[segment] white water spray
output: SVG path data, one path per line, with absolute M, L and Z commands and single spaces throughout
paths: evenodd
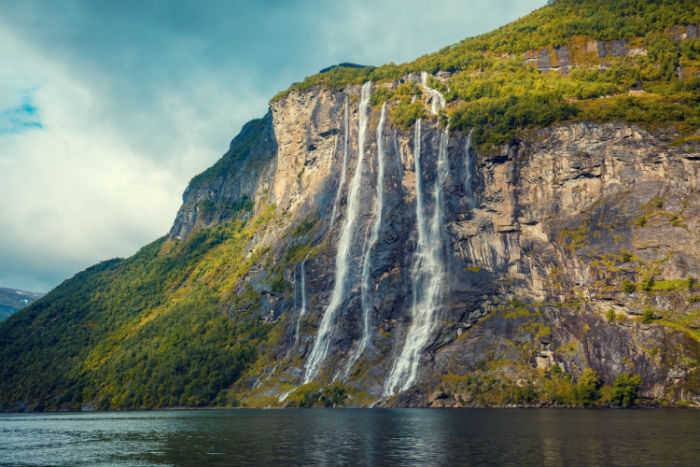
M 438 114 L 439 110 L 445 106 L 445 100 L 443 95 L 438 91 L 434 89 L 427 86 L 427 72 L 421 72 L 421 86 L 426 93 L 430 96 L 431 110 L 431 114 Z
M 345 99 L 344 112 L 344 140 L 343 163 L 339 184 L 333 206 L 330 223 L 329 230 L 331 230 L 336 219 L 337 209 L 346 177 L 348 158 L 349 130 L 349 112 L 348 99 L 346 95 Z
M 363 335 L 358 348 L 348 361 L 345 372 L 347 376 L 354 365 L 364 352 L 370 340 L 371 335 L 370 324 L 371 305 L 370 300 L 370 281 L 371 255 L 377 242 L 382 219 L 384 195 L 383 191 L 385 167 L 385 154 L 383 136 L 383 129 L 385 120 L 386 102 L 382 106 L 376 135 L 377 141 L 377 161 L 378 167 L 377 172 L 376 193 L 377 191 L 374 209 L 375 217 L 367 247 L 364 254 L 361 281 L 361 299 L 363 323 Z
M 424 213 L 424 202 L 422 176 L 420 164 L 420 145 L 421 119 L 416 122 L 414 141 L 414 159 L 416 179 L 416 219 L 418 234 L 418 241 L 411 272 L 413 285 L 412 294 L 411 322 L 401 353 L 395 361 L 384 387 L 384 396 L 390 396 L 410 388 L 415 380 L 419 366 L 421 353 L 429 341 L 443 294 L 443 287 L 446 277 L 444 261 L 443 231 L 444 217 L 444 195 L 443 188 L 448 175 L 447 149 L 449 134 L 447 128 L 442 132 L 439 145 L 437 165 L 437 177 L 434 183 L 433 191 L 434 207 L 432 217 L 428 226 Z M 443 107 L 444 101 L 441 94 L 423 85 L 433 95 L 432 104 L 437 102 Z M 421 78 L 425 83 L 425 73 Z
M 335 281 L 330 302 L 323 315 L 316 337 L 313 348 L 306 362 L 304 380 L 304 384 L 313 380 L 318 374 L 320 366 L 327 356 L 336 319 L 337 312 L 344 303 L 346 283 L 348 272 L 348 261 L 350 257 L 350 248 L 353 240 L 354 226 L 359 210 L 360 186 L 364 156 L 364 144 L 368 120 L 367 109 L 371 93 L 371 82 L 366 82 L 362 87 L 359 111 L 358 156 L 356 168 L 348 190 L 347 213 L 344 220 L 336 256 L 335 269 Z
M 306 281 L 305 264 L 308 257 L 308 253 L 302 261 L 300 267 L 300 271 L 301 307 L 298 314 L 295 335 L 295 344 L 298 344 L 299 340 L 300 332 L 300 326 L 303 318 L 306 313 L 307 309 Z

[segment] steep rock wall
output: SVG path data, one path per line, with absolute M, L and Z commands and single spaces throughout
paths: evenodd
M 556 367 L 575 377 L 591 366 L 609 385 L 622 370 L 642 375 L 644 395 L 672 400 L 698 398 L 697 339 L 666 324 L 681 321 L 692 330 L 699 326 L 697 290 L 679 284 L 700 270 L 698 223 L 700 156 L 696 148 L 673 147 L 661 138 L 631 125 L 581 122 L 532 132 L 530 137 L 491 156 L 478 155 L 469 147 L 468 134 L 450 134 L 447 143 L 448 174 L 444 182 L 444 249 L 440 250 L 447 274 L 439 292 L 440 302 L 414 385 L 396 397 L 381 399 L 388 405 L 447 405 L 474 404 L 462 378 L 486 368 L 517 382 Z M 335 91 L 315 88 L 274 101 L 247 152 L 227 170 L 201 179 L 187 190 L 171 235 L 179 239 L 197 228 L 226 220 L 226 212 L 203 219 L 197 208 L 201 199 L 222 207 L 250 198 L 256 211 L 272 201 L 280 212 L 279 228 L 268 229 L 256 242 L 272 246 L 265 263 L 251 269 L 242 282 L 264 293 L 256 307 L 283 330 L 273 353 L 275 365 L 262 371 L 254 370 L 238 389 L 256 398 L 286 395 L 304 380 L 304 364 L 317 337 L 315 332 L 331 299 L 338 241 L 346 214 L 348 183 L 341 184 L 346 136 L 348 143 L 346 180 L 361 169 L 360 210 L 352 233 L 354 240 L 348 252 L 348 286 L 317 381 L 343 381 L 368 395 L 359 405 L 375 401 L 385 394 L 385 380 L 400 354 L 411 323 L 416 281 L 411 271 L 416 258 L 418 235 L 416 211 L 417 185 L 422 187 L 426 219 L 434 213 L 439 147 L 443 130 L 436 115 L 421 121 L 420 184 L 416 182 L 415 130 L 398 128 L 388 119 L 381 135 L 385 149 L 384 200 L 383 213 L 369 273 L 372 285 L 364 298 L 370 305 L 370 342 L 362 356 L 354 356 L 363 334 L 360 275 L 375 211 L 377 166 L 377 129 L 380 105 L 370 106 L 363 165 L 357 168 L 360 85 Z M 282 264 L 289 290 L 269 294 L 263 285 L 271 264 Z M 649 311 L 664 320 L 642 325 L 635 317 Z M 286 228 L 312 221 L 314 226 L 290 237 Z M 309 252 L 302 258 L 290 259 L 289 250 L 295 247 Z M 450 383 L 451 394 L 435 397 L 434 390 Z M 338 218 L 332 222 L 331 215 L 339 186 Z M 299 323 L 301 293 L 309 305 Z M 338 371 L 354 358 L 358 362 L 345 372 Z M 350 118 L 346 130 L 344 115 L 346 104 Z

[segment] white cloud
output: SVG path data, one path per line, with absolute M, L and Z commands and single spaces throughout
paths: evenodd
M 161 112 L 150 113 L 148 109 L 154 102 L 145 102 L 145 109 L 137 115 L 110 115 L 117 105 L 116 96 L 101 94 L 102 90 L 68 67 L 6 33 L 0 33 L 0 41 L 13 47 L 4 49 L 0 63 L 22 63 L 26 82 L 37 88 L 33 97 L 43 129 L 0 136 L 0 223 L 3 227 L 0 245 L 0 284 L 11 287 L 47 289 L 55 285 L 58 280 L 100 260 L 132 254 L 137 248 L 167 232 L 178 208 L 182 191 L 191 176 L 212 164 L 224 151 L 233 129 L 226 122 L 246 120 L 251 110 L 227 112 L 220 99 L 232 104 L 241 99 L 204 83 L 186 96 L 166 92 L 155 100 Z M 8 83 L 16 84 L 18 79 L 3 79 L 3 103 L 14 105 Z
M 0 286 L 46 291 L 84 267 L 114 256 L 128 256 L 144 244 L 168 232 L 180 202 L 180 196 L 190 178 L 212 164 L 226 150 L 229 141 L 245 121 L 263 115 L 269 98 L 292 82 L 331 64 L 347 61 L 378 65 L 389 61 L 402 62 L 507 22 L 543 4 L 545 0 L 475 0 L 355 2 L 205 2 L 182 0 L 168 4 L 166 15 L 160 3 L 115 4 L 77 0 L 60 3 L 35 3 L 30 0 L 3 5 L 0 22 L 0 112 L 22 105 L 22 96 L 29 94 L 43 128 L 0 136 Z

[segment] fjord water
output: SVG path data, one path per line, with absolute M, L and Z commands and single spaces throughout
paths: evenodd
M 700 416 L 697 411 L 676 409 L 638 410 L 529 409 L 342 409 L 332 410 L 288 409 L 284 410 L 235 410 L 36 414 L 0 414 L 0 465 L 113 466 L 189 466 L 362 465 L 403 466 L 422 465 L 581 466 L 599 465 L 614 466 L 680 466 L 697 465 L 700 458 Z

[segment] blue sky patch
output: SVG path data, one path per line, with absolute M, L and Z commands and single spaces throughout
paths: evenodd
M 38 109 L 32 102 L 32 96 L 23 92 L 21 99 L 20 105 L 8 109 L 0 110 L 0 135 L 11 135 L 34 129 L 41 129 L 43 126 L 39 118 Z

